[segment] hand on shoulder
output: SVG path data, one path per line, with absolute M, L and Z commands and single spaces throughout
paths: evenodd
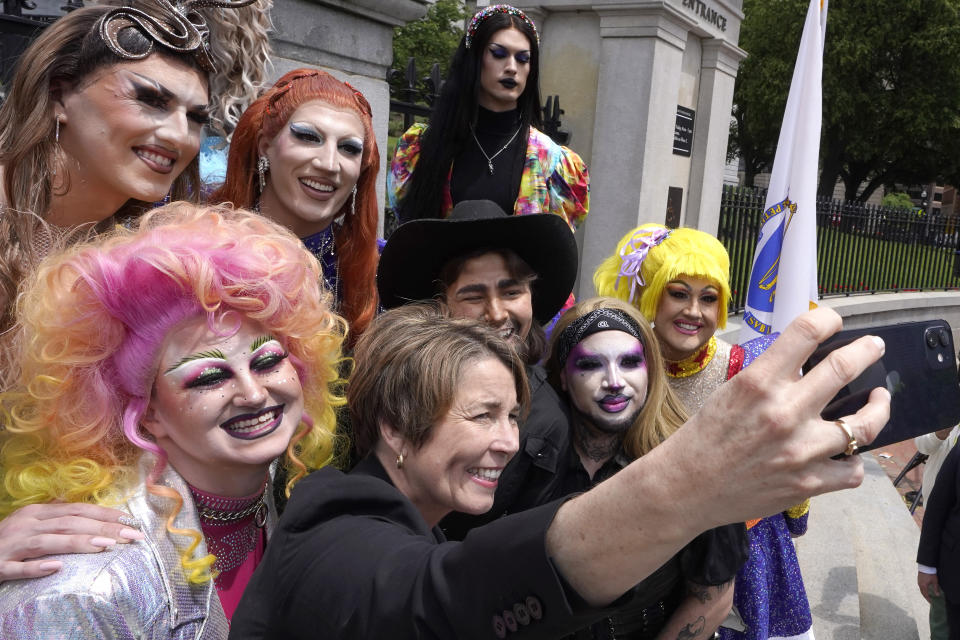
M 128 514 L 115 509 L 83 503 L 32 504 L 19 509 L 0 521 L 0 581 L 39 577 L 51 574 L 59 570 L 62 565 L 61 561 L 45 559 L 46 556 L 71 553 L 97 553 L 116 544 L 145 539 L 144 535 L 122 520 Z

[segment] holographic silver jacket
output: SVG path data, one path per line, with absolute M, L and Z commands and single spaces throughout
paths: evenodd
M 10 581 L 0 585 L 0 638 L 21 640 L 82 639 L 220 640 L 227 638 L 229 627 L 212 580 L 200 585 L 189 585 L 181 567 L 177 550 L 165 528 L 165 514 L 171 502 L 146 493 L 145 477 L 153 463 L 152 457 L 144 455 L 140 465 L 141 481 L 139 488 L 127 501 L 124 508 L 137 520 L 146 537 L 145 541 L 119 545 L 99 553 L 52 556 L 64 563 L 60 572 L 42 578 Z M 168 466 L 158 482 L 174 489 L 184 498 L 184 505 L 175 521 L 175 527 L 200 531 L 200 525 L 188 487 L 181 477 Z M 206 545 L 201 543 L 196 557 L 207 555 Z M 275 511 L 271 508 L 271 524 L 276 521 Z

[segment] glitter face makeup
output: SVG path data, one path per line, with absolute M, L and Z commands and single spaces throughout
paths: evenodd
M 220 495 L 247 495 L 262 486 L 264 474 L 271 461 L 283 453 L 303 415 L 303 396 L 299 377 L 280 341 L 270 334 L 257 322 L 244 318 L 236 331 L 232 319 L 220 321 L 212 332 L 204 315 L 186 320 L 167 336 L 160 358 L 160 365 L 151 400 L 142 424 L 169 456 L 170 464 L 194 487 Z
M 561 382 L 570 399 L 573 408 L 599 430 L 610 433 L 619 433 L 628 429 L 644 406 L 647 394 L 648 374 L 643 346 L 640 341 L 625 332 L 612 330 L 591 334 L 573 348 L 561 372 Z

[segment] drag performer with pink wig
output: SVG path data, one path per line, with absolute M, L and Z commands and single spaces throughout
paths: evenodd
M 25 338 L 17 355 L 21 372 L 15 388 L 0 396 L 2 410 L 0 515 L 27 505 L 54 501 L 95 503 L 122 509 L 147 538 L 100 552 L 55 557 L 63 569 L 49 576 L 0 584 L 0 637 L 223 638 L 242 591 L 261 557 L 275 517 L 271 496 L 271 465 L 278 461 L 287 467 L 287 490 L 308 471 L 331 460 L 340 350 L 346 323 L 329 309 L 329 296 L 321 291 L 319 266 L 295 236 L 255 213 L 177 203 L 146 214 L 135 231 L 119 228 L 94 242 L 79 245 L 43 261 L 20 299 L 17 318 Z

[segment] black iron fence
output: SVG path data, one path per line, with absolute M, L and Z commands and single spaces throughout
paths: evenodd
M 821 296 L 916 290 L 947 290 L 960 288 L 960 262 L 958 258 L 958 226 L 956 217 L 828 199 L 817 199 L 817 263 L 819 292 Z M 766 191 L 726 185 L 723 190 L 718 236 L 731 256 L 731 290 L 730 313 L 743 311 Z
M 4 98 L 18 58 L 43 29 L 65 13 L 84 6 L 82 0 L 65 0 L 61 6 L 57 7 L 58 2 L 45 1 L 38 9 L 37 3 L 31 0 L 3 0 L 0 12 L 0 101 Z M 23 13 L 29 11 L 46 11 L 51 13 Z M 58 9 L 62 13 L 52 13 Z

